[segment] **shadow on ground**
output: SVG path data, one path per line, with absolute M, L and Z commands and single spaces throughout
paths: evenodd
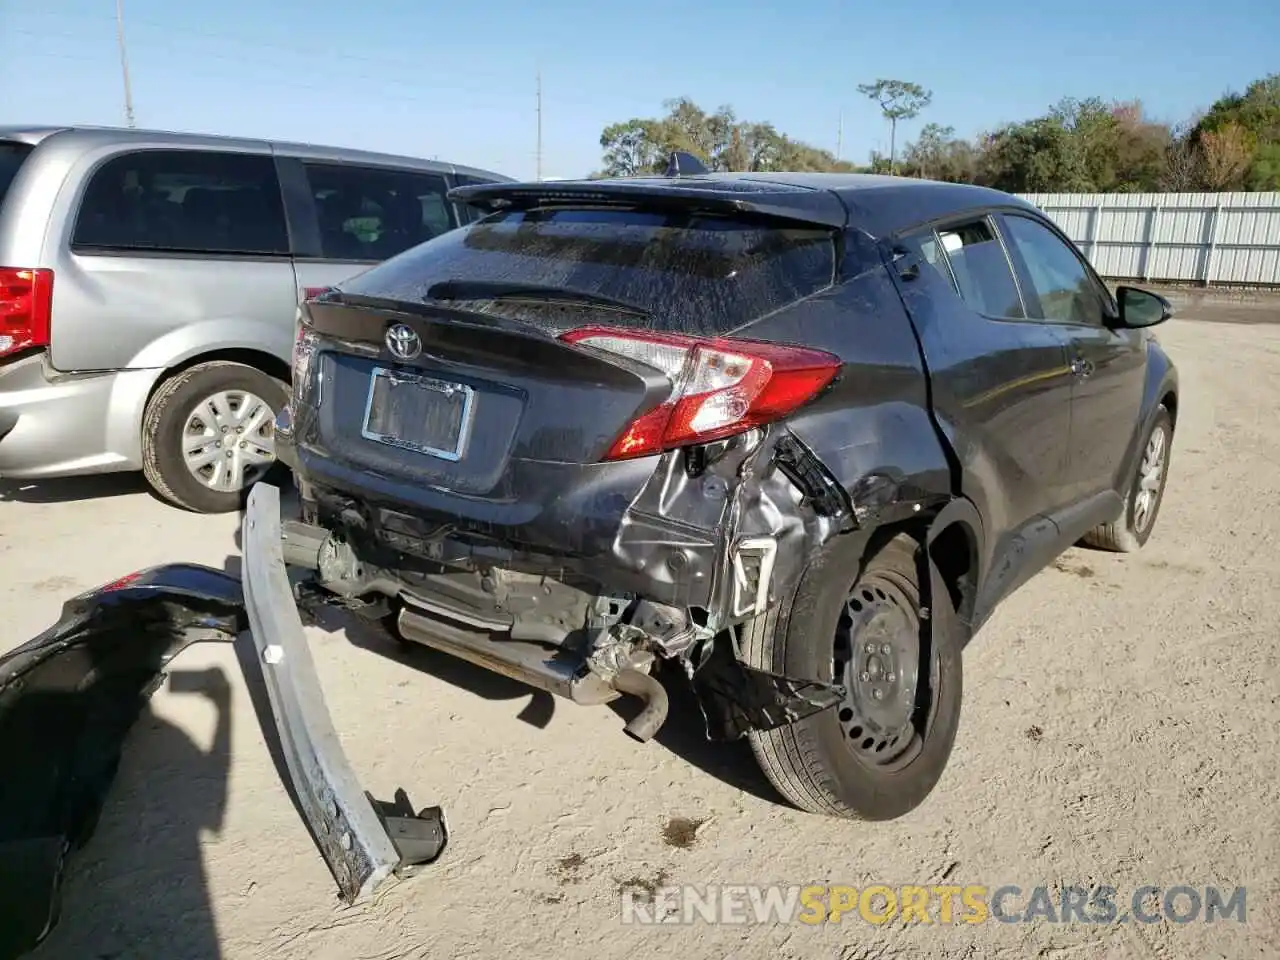
M 42 480 L 0 479 L 0 502 L 16 502 L 34 504 L 48 504 L 100 499 L 151 492 L 141 473 L 114 473 L 102 475 Z
M 62 889 L 60 919 L 44 943 L 28 956 L 33 960 L 80 958 L 87 960 L 122 960 L 133 957 L 162 957 L 177 960 L 218 960 L 222 955 L 200 848 L 203 836 L 221 832 L 230 766 L 231 686 L 221 668 L 194 671 L 169 670 L 169 688 L 180 695 L 207 697 L 217 711 L 217 727 L 210 750 L 201 749 L 185 731 L 145 708 L 127 737 L 119 766 L 95 830 L 86 846 L 72 854 Z

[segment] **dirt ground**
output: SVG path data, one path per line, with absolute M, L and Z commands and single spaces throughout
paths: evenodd
M 608 960 L 670 952 L 688 957 L 977 958 L 1259 958 L 1280 956 L 1280 429 L 1280 325 L 1174 321 L 1160 335 L 1183 370 L 1183 396 L 1167 497 L 1151 544 L 1134 557 L 1074 549 L 1008 600 L 966 653 L 965 708 L 952 762 L 932 798 L 904 820 L 879 824 L 845 823 L 794 812 L 775 797 L 745 748 L 706 745 L 689 701 L 680 699 L 659 741 L 641 747 L 624 737 L 618 713 L 557 703 L 428 650 L 406 655 L 373 639 L 313 631 L 315 658 L 342 741 L 367 790 L 386 798 L 403 785 L 417 805 L 441 803 L 448 811 L 453 841 L 441 862 L 357 909 L 340 906 L 326 868 L 278 781 L 230 647 L 193 648 L 174 663 L 195 693 L 162 689 L 135 729 L 97 834 L 72 864 L 61 923 L 36 960 L 110 958 L 327 960 L 552 955 Z M 659 884 L 956 884 L 1115 887 L 1122 908 L 1141 885 L 1247 888 L 1247 922 L 891 924 L 876 926 L 851 916 L 838 924 L 632 926 L 621 923 L 620 889 Z M 131 477 L 0 488 L 0 647 L 18 643 L 56 619 L 63 598 L 141 566 L 186 559 L 236 569 L 236 517 L 194 517 L 158 504 Z

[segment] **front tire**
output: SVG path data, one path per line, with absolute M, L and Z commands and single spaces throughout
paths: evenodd
M 274 472 L 274 418 L 288 400 L 284 384 L 256 368 L 229 361 L 209 361 L 184 370 L 163 382 L 149 401 L 143 421 L 143 468 L 147 481 L 160 496 L 174 504 L 198 513 L 225 513 L 240 509 L 251 486 Z
M 902 816 L 920 804 L 935 787 L 947 763 L 958 728 L 962 693 L 962 661 L 958 638 L 949 629 L 930 630 L 921 605 L 919 544 L 901 535 L 863 558 L 861 540 L 845 537 L 835 540 L 803 575 L 785 625 L 777 607 L 742 628 L 743 661 L 764 670 L 843 683 L 850 692 L 842 704 L 804 720 L 773 730 L 752 732 L 749 737 L 756 759 L 777 790 L 794 805 L 809 812 L 853 819 L 886 820 Z M 950 604 L 949 596 L 932 601 Z
M 1099 526 L 1085 535 L 1083 542 L 1096 548 L 1124 553 L 1135 552 L 1145 546 L 1153 532 L 1166 485 L 1173 434 L 1172 417 L 1162 404 L 1157 410 L 1143 443 L 1142 450 L 1125 498 L 1124 511 L 1116 521 Z

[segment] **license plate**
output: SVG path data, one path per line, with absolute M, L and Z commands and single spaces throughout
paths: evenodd
M 465 449 L 471 422 L 474 392 L 470 386 L 379 368 L 372 371 L 361 434 L 366 439 L 426 454 L 449 461 L 460 461 Z

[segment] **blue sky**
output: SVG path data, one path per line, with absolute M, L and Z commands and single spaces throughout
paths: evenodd
M 535 174 L 535 74 L 542 69 L 544 176 L 583 176 L 599 165 L 599 132 L 612 121 L 661 114 L 663 100 L 685 94 L 708 109 L 731 103 L 741 118 L 772 121 L 782 132 L 833 150 L 843 109 L 845 158 L 863 160 L 872 147 L 887 147 L 888 128 L 856 86 L 880 77 L 913 80 L 935 91 L 933 104 L 919 119 L 900 128 L 900 141 L 932 119 L 965 135 L 1036 114 L 1063 96 L 1142 99 L 1154 116 L 1178 120 L 1227 91 L 1280 68 L 1280 4 L 1259 0 L 1117 0 L 864 3 L 810 0 L 734 5 L 722 0 L 650 0 L 627 4 L 574 0 L 494 0 L 469 5 L 418 0 L 218 0 L 124 0 L 126 32 L 138 125 L 356 146 L 467 163 L 528 179 Z M 0 0 L 0 122 L 120 123 L 124 117 L 113 0 Z

